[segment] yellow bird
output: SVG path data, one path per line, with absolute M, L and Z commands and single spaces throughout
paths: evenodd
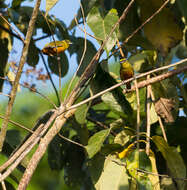
M 133 67 L 131 65 L 128 61 L 127 59 L 123 58 L 124 59 L 120 59 L 120 77 L 122 81 L 125 80 L 129 79 L 129 78 L 133 77 L 134 73 Z M 126 83 L 127 90 L 128 89 L 132 88 L 131 87 L 131 82 L 130 82 Z
M 43 49 L 42 48 L 42 53 L 50 56 L 53 56 L 65 51 L 69 46 L 71 44 L 73 44 L 68 40 L 62 40 L 64 41 L 59 41 L 51 42 L 45 45 Z

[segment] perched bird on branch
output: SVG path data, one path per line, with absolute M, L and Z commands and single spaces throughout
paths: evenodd
M 125 80 L 129 79 L 129 78 L 133 77 L 134 73 L 133 67 L 131 65 L 128 61 L 127 59 L 123 58 L 124 59 L 120 59 L 120 77 L 122 81 Z M 126 83 L 127 90 L 128 89 L 132 88 L 131 87 L 131 82 L 130 82 Z
M 43 49 L 42 48 L 42 53 L 50 56 L 58 55 L 59 53 L 64 52 L 67 48 L 68 50 L 69 45 L 72 44 L 69 40 L 62 40 L 64 41 L 59 41 L 51 42 L 45 45 Z

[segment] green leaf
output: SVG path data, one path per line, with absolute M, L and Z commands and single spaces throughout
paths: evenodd
M 86 48 L 87 46 L 86 52 L 84 56 L 83 62 L 82 63 L 77 74 L 79 76 L 81 76 L 85 69 L 88 65 L 97 51 L 94 45 L 88 40 L 86 40 Z M 78 65 L 80 64 L 80 61 L 82 57 L 84 51 L 85 43 L 85 39 L 80 37 L 76 38 L 72 45 L 71 45 L 69 49 L 74 48 L 74 53 L 76 53 L 77 57 L 76 57 Z
M 28 65 L 33 66 L 31 67 L 35 67 L 38 63 L 39 59 L 39 51 L 35 44 L 33 40 L 32 40 L 29 45 L 28 56 L 27 57 L 27 61 Z
M 89 107 L 87 104 L 83 104 L 82 106 L 78 107 L 78 108 L 75 113 L 75 117 L 78 123 L 80 124 L 84 124 L 86 119 L 86 117 Z
M 64 152 L 67 147 L 68 146 L 64 143 L 63 142 L 62 138 L 58 137 L 60 136 L 55 136 L 55 137 L 51 142 L 49 145 L 48 150 L 48 161 L 49 165 L 52 170 L 61 170 L 62 168 L 65 164 L 65 157 Z
M 186 178 L 186 168 L 183 160 L 179 153 L 175 150 L 177 149 L 173 147 L 170 147 L 167 143 L 162 137 L 158 136 L 154 136 L 152 137 L 153 141 L 159 150 L 161 152 L 167 163 L 167 165 L 170 170 L 172 177 L 181 178 Z M 180 190 L 184 190 L 185 184 L 186 183 L 182 180 L 176 180 L 177 185 Z
M 129 190 L 129 177 L 125 168 L 125 166 L 121 165 L 120 164 L 120 160 L 115 158 L 114 156 L 108 156 L 105 160 L 104 166 L 103 170 L 99 179 L 95 185 L 96 190 Z M 119 161 L 119 165 L 118 163 Z
M 187 22 L 187 1 L 185 0 L 179 0 L 181 1 L 176 1 L 176 2 L 179 6 L 179 8 L 182 14 L 185 18 L 185 22 Z
M 146 114 L 145 106 L 146 100 L 146 88 L 143 88 L 139 89 L 140 107 L 140 113 L 143 118 Z M 137 110 L 137 100 L 136 93 L 134 92 L 130 93 L 129 92 L 126 96 L 127 99 L 133 109 L 133 110 Z
M 128 143 L 131 138 L 132 135 L 135 135 L 131 132 L 133 131 L 128 130 L 124 130 L 120 132 L 116 135 L 116 136 L 114 140 L 114 142 L 119 144 L 123 146 L 127 143 Z
M 177 15 L 175 15 L 177 11 L 173 11 L 171 7 L 169 7 L 169 5 L 163 8 L 161 12 L 151 19 L 144 27 L 144 34 L 157 50 L 159 50 L 161 54 L 165 57 L 169 52 L 171 48 L 176 46 L 182 39 L 183 35 L 183 30 L 180 23 L 182 18 L 178 17 L 177 19 Z M 153 0 L 148 1 L 144 0 L 137 0 L 138 5 L 139 3 L 140 9 L 140 15 L 142 22 L 142 23 L 152 15 L 153 15 L 156 10 L 160 7 L 161 7 L 164 2 L 164 0 L 157 1 Z M 159 26 L 158 28 L 158 24 L 159 22 Z
M 64 53 L 59 53 L 61 54 L 57 57 L 60 57 L 60 60 L 58 60 L 56 56 L 50 57 L 52 56 L 48 56 L 48 63 L 49 67 L 53 73 L 57 75 L 58 77 L 59 75 L 59 67 L 58 63 L 60 63 L 61 69 L 61 77 L 63 77 L 67 74 L 69 67 L 69 65 L 67 57 L 65 53 L 63 52 Z
M 120 87 L 117 88 L 107 93 L 106 93 L 101 97 L 103 101 L 111 110 L 115 112 L 121 116 L 125 117 L 132 116 L 132 109 L 129 103 L 126 99 Z M 91 83 L 91 89 L 93 93 L 94 94 L 95 94 L 101 91 L 109 88 L 117 83 L 114 78 L 111 77 L 109 73 L 105 72 L 99 65 L 98 68 L 96 72 L 96 76 L 93 79 Z
M 66 183 L 69 187 L 69 189 L 73 189 L 77 190 L 82 189 L 80 188 L 84 186 L 83 185 L 87 188 L 84 189 L 93 189 L 89 186 L 93 186 L 90 178 L 87 174 L 86 176 L 86 169 L 85 171 L 86 166 L 84 165 L 85 157 L 85 153 L 83 149 L 84 148 L 78 147 L 78 146 L 71 143 L 70 143 L 68 148 L 66 152 L 66 164 L 64 168 L 64 178 Z M 74 140 L 76 139 L 71 139 Z M 89 187 L 86 187 L 87 186 Z
M 15 148 L 20 144 L 21 140 L 20 132 L 16 130 L 8 130 L 7 133 L 6 138 L 6 142 L 13 148 Z
M 16 8 L 20 7 L 21 3 L 26 0 L 13 0 L 12 3 L 12 8 L 16 9 Z
M 46 0 L 46 11 L 45 16 L 47 16 L 48 12 L 54 7 L 59 0 Z
M 104 41 L 109 34 L 114 25 L 118 20 L 118 17 L 116 9 L 111 9 L 108 13 L 104 18 L 102 17 L 98 7 L 93 7 L 89 13 L 87 19 L 87 23 L 93 32 L 95 36 L 96 37 Z M 115 44 L 117 40 L 118 26 L 117 28 L 110 37 L 105 47 L 105 50 L 108 52 L 112 49 Z M 101 44 L 103 42 L 99 40 L 97 41 Z
M 150 50 L 144 50 L 146 51 L 142 51 L 142 52 L 131 56 L 128 60 L 133 66 L 134 71 L 139 72 L 145 72 L 151 69 L 152 69 L 156 62 L 157 56 L 156 51 Z
M 147 171 L 152 172 L 151 163 L 151 162 L 145 152 L 140 152 L 137 150 L 135 150 L 128 156 L 126 161 L 127 165 L 127 168 L 129 173 L 132 177 L 136 179 L 137 185 L 139 190 L 153 190 L 152 185 L 148 176 L 149 175 L 145 173 L 141 173 L 141 176 L 140 173 L 136 171 L 139 169 L 141 169 Z
M 104 129 L 106 130 L 102 130 L 96 133 L 89 139 L 88 144 L 85 148 L 86 148 L 88 155 L 89 158 L 91 158 L 98 152 L 99 152 L 105 140 L 109 134 L 110 133 L 110 129 Z
M 154 104 L 152 102 L 150 109 L 150 124 L 156 123 L 158 120 L 158 118 L 157 113 L 156 113 Z
M 103 170 L 105 159 L 106 158 L 102 155 L 100 154 L 96 154 L 98 155 L 95 155 L 92 159 L 88 160 L 88 167 L 91 177 L 93 184 L 95 185 L 98 181 L 100 177 Z
M 69 39 L 69 36 L 67 28 L 64 22 L 56 18 L 54 18 L 55 24 L 54 22 L 55 28 L 55 33 L 60 41 L 65 39 Z
M 125 98 L 125 96 L 120 93 L 120 94 L 113 92 L 108 92 L 103 95 L 102 94 L 101 100 L 102 98 L 103 102 L 109 106 L 109 108 L 115 112 L 116 112 L 122 116 L 124 115 L 124 111 L 126 113 L 130 113 L 131 111 L 131 107 L 130 107 L 128 102 Z
M 33 7 L 26 6 L 22 6 L 17 9 L 15 9 L 9 8 L 8 11 L 10 18 L 19 29 L 19 30 L 25 34 L 26 34 L 28 28 L 28 24 L 30 20 L 33 11 Z M 51 35 L 51 33 L 55 33 L 55 22 L 53 18 L 52 20 L 50 16 L 46 16 L 48 17 L 44 18 L 43 13 L 44 15 L 44 13 L 43 10 L 41 14 L 39 11 L 35 25 L 35 28 L 33 32 L 33 36 L 36 35 L 36 29 L 42 29 L 42 32 L 47 33 L 45 34 Z M 46 19 L 47 19 L 50 24 L 54 26 L 49 29 L 49 27 L 45 19 Z

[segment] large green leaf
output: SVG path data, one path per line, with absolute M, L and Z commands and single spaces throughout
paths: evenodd
M 149 21 L 144 27 L 144 34 L 157 50 L 159 50 L 162 55 L 162 56 L 166 56 L 169 52 L 171 48 L 176 46 L 182 39 L 183 35 L 183 30 L 180 24 L 181 20 L 175 15 L 177 11 L 172 11 L 172 10 L 169 6 L 165 6 L 159 14 L 158 14 Z M 158 10 L 162 5 L 165 1 L 163 0 L 148 0 L 150 1 L 144 0 L 137 0 L 138 5 L 139 3 L 140 9 L 140 14 L 142 22 L 143 23 L 144 22 Z
M 85 122 L 87 113 L 89 108 L 87 104 L 83 104 L 82 106 L 78 107 L 78 108 L 75 113 L 75 117 L 76 119 L 79 124 L 84 124 Z
M 93 186 L 90 178 L 86 173 L 84 162 L 85 160 L 85 154 L 84 149 L 76 145 L 71 143 L 68 148 L 66 152 L 66 164 L 64 168 L 64 177 L 66 184 L 70 187 L 68 188 L 78 190 L 81 189 L 84 185 L 85 189 L 93 189 L 89 186 Z M 77 139 L 73 139 L 71 140 L 75 140 Z
M 137 172 L 138 169 L 141 169 L 150 172 L 152 171 L 151 162 L 145 152 L 140 152 L 137 150 L 135 150 L 128 156 L 126 161 L 127 165 L 127 168 L 130 175 L 135 179 L 139 190 L 153 190 L 153 188 L 150 180 L 148 176 L 148 174 L 144 173 Z
M 175 150 L 177 149 L 173 147 L 170 147 L 167 143 L 162 137 L 158 136 L 154 136 L 152 137 L 153 141 L 159 150 L 161 152 L 167 163 L 167 165 L 170 170 L 172 177 L 181 178 L 185 178 L 186 176 L 186 168 L 183 160 L 179 153 Z M 177 185 L 180 190 L 184 190 L 185 186 L 185 181 L 181 180 L 176 180 Z
M 29 22 L 33 11 L 33 7 L 25 6 L 21 6 L 21 7 L 17 9 L 9 8 L 8 11 L 10 18 L 19 29 L 20 31 L 24 33 L 24 35 L 26 34 L 28 27 Z M 35 28 L 33 32 L 33 35 L 36 35 L 36 30 L 38 29 L 42 29 L 43 32 L 48 34 L 49 35 L 55 33 L 55 20 L 54 22 L 49 15 L 45 19 L 42 13 L 45 13 L 43 12 L 39 12 L 35 25 Z M 47 18 L 48 22 L 49 23 L 54 26 L 53 28 L 52 26 L 50 30 L 49 27 L 46 21 Z
M 58 65 L 60 62 L 61 70 L 61 77 L 63 77 L 67 74 L 69 67 L 69 63 L 66 55 L 64 52 L 60 54 L 59 57 L 60 58 L 59 61 L 55 55 L 54 57 L 48 56 L 48 63 L 49 67 L 53 73 L 57 75 L 58 77 L 59 75 L 59 65 Z
M 125 168 L 123 165 L 120 165 L 120 160 L 116 159 L 114 156 L 110 156 L 105 159 L 104 167 L 99 179 L 95 185 L 96 190 L 129 190 L 129 177 Z M 119 161 L 119 165 L 118 163 Z
M 115 89 L 102 95 L 102 99 L 105 104 L 113 111 L 122 116 L 128 118 L 126 117 L 131 116 L 129 119 L 132 119 L 132 114 L 132 109 L 129 103 L 123 93 L 121 88 L 119 87 Z M 109 88 L 117 83 L 114 78 L 111 77 L 109 73 L 105 72 L 99 65 L 98 68 L 96 72 L 96 76 L 94 78 L 91 83 L 91 89 L 93 93 L 94 94 L 95 94 L 101 91 Z
M 110 133 L 110 129 L 104 129 L 106 130 L 102 130 L 96 133 L 89 139 L 88 144 L 85 148 L 86 148 L 89 158 L 92 158 L 101 148 L 105 140 L 109 134 Z
M 49 165 L 52 170 L 61 170 L 62 168 L 65 164 L 65 152 L 67 148 L 67 143 L 64 143 L 64 141 L 61 137 L 57 136 L 51 141 L 50 145 L 49 143 L 48 152 L 48 161 Z
M 35 67 L 38 63 L 39 59 L 39 51 L 35 44 L 33 40 L 32 40 L 29 45 L 28 56 L 27 57 L 27 61 L 28 65 L 33 66 L 31 67 Z
M 21 3 L 25 1 L 26 0 L 13 0 L 12 2 L 12 6 L 11 7 L 15 9 L 19 7 L 20 7 Z
M 157 57 L 156 51 L 150 50 L 147 50 L 143 51 L 141 53 L 137 53 L 137 54 L 131 56 L 128 60 L 133 66 L 134 71 L 139 72 L 145 72 L 151 69 L 155 66 Z
M 96 37 L 102 40 L 105 40 L 108 35 L 115 24 L 118 20 L 118 17 L 116 9 L 111 9 L 105 17 L 102 16 L 100 12 L 98 7 L 93 7 L 89 13 L 87 19 L 87 23 L 93 32 Z M 110 37 L 105 47 L 105 50 L 108 52 L 112 49 L 115 44 L 117 40 L 118 26 L 117 28 Z M 98 40 L 99 43 L 101 44 L 102 41 Z

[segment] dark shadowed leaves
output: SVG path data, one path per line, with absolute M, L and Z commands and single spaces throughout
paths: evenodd
M 185 178 L 186 176 L 186 168 L 183 160 L 181 156 L 174 147 L 170 147 L 164 139 L 160 136 L 154 136 L 152 137 L 153 141 L 159 150 L 162 154 L 167 163 L 167 165 L 170 170 L 172 177 L 181 178 Z M 180 190 L 184 190 L 185 186 L 185 181 L 181 180 L 176 180 L 177 185 Z
M 101 97 L 104 103 L 113 111 L 122 116 L 126 117 L 127 115 L 132 116 L 132 109 L 129 103 L 126 99 L 123 93 L 122 94 L 122 90 L 119 86 L 118 88 L 106 93 Z M 94 95 L 95 94 L 112 86 L 116 84 L 116 83 L 115 79 L 106 72 L 102 70 L 102 69 L 99 65 L 98 68 L 96 72 L 96 76 L 94 78 L 91 83 L 91 89 Z
M 58 61 L 58 58 L 56 56 L 50 57 L 52 56 L 48 56 L 48 64 L 51 71 L 58 76 L 59 76 L 59 65 L 58 65 L 60 62 L 61 72 L 61 76 L 63 77 L 67 74 L 69 67 L 69 63 L 67 57 L 65 53 L 60 53 L 59 57 L 58 55 L 59 59 Z

